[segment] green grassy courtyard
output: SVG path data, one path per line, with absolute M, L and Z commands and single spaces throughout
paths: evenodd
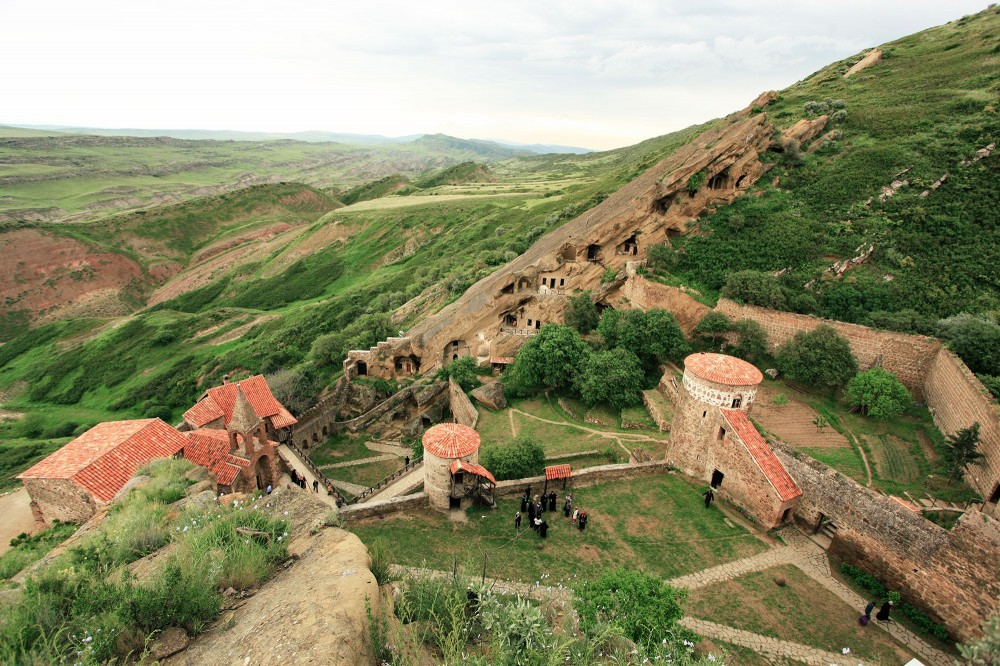
M 670 474 L 631 481 L 611 482 L 571 491 L 576 506 L 590 514 L 586 530 L 581 532 L 558 512 L 546 514 L 550 527 L 547 539 L 543 540 L 527 526 L 527 515 L 519 532 L 514 529 L 514 514 L 520 507 L 519 498 L 499 499 L 497 509 L 472 509 L 466 512 L 466 522 L 452 522 L 448 516 L 428 510 L 364 522 L 350 527 L 367 545 L 379 538 L 385 538 L 391 560 L 399 564 L 449 570 L 457 564 L 481 567 L 486 552 L 488 576 L 524 582 L 544 581 L 553 586 L 592 576 L 611 567 L 626 566 L 669 578 L 763 552 L 768 546 L 747 530 L 733 522 L 715 507 L 706 511 L 698 490 L 680 477 Z M 558 488 L 560 510 L 564 492 Z

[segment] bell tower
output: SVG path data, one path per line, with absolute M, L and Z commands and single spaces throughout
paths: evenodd
M 255 451 L 254 439 L 257 438 L 263 447 L 266 441 L 266 433 L 263 420 L 258 416 L 239 386 L 230 422 L 227 426 L 230 444 L 230 451 L 235 454 L 239 448 L 237 436 L 243 441 L 246 458 L 251 458 Z

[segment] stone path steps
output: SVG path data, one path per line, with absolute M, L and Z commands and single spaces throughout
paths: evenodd
M 408 472 L 395 480 L 372 496 L 365 498 L 365 503 L 370 502 L 388 499 L 399 496 L 409 494 L 416 488 L 423 483 L 424 478 L 423 469 L 423 465 L 417 465 Z
M 403 457 L 412 456 L 413 452 L 412 449 L 395 444 L 384 442 L 372 442 L 370 441 L 365 443 L 365 447 L 374 452 L 389 454 L 393 454 L 398 457 Z
M 691 617 L 681 618 L 680 624 L 702 636 L 723 641 L 748 648 L 759 654 L 769 657 L 790 660 L 816 666 L 857 666 L 863 663 L 855 656 L 829 652 L 801 644 L 782 640 Z
M 353 495 L 359 494 L 368 488 L 364 486 L 334 479 L 330 479 L 331 483 L 337 488 L 348 492 Z
M 336 501 L 334 496 L 327 495 L 325 487 L 322 480 L 318 479 L 309 468 L 290 447 L 281 443 L 278 447 L 279 456 L 298 472 L 306 477 L 307 490 L 312 493 L 312 484 L 314 480 L 318 480 L 320 491 L 315 495 L 335 509 L 336 507 Z

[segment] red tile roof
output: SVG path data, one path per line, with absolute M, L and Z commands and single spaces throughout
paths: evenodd
M 768 480 L 775 489 L 782 501 L 788 501 L 803 494 L 785 469 L 771 448 L 749 420 L 745 413 L 741 410 L 721 409 L 723 416 L 732 427 L 737 436 L 747 449 Z
M 224 423 L 228 425 L 232 417 L 238 391 L 241 389 L 257 415 L 265 419 L 269 419 L 276 429 L 296 424 L 297 420 L 275 399 L 263 375 L 257 375 L 249 378 L 209 389 L 195 405 L 184 413 L 184 419 L 196 427 L 200 427 L 220 417 L 224 418 Z
M 442 423 L 429 428 L 424 434 L 422 440 L 424 450 L 440 458 L 451 459 L 460 458 L 468 455 L 479 449 L 480 444 L 480 436 L 474 429 L 460 424 L 452 423 Z
M 116 495 L 140 467 L 155 459 L 173 456 L 185 446 L 187 440 L 179 432 L 158 418 L 100 423 L 47 457 L 17 477 L 21 479 L 70 479 L 99 501 L 108 502 Z
M 453 475 L 460 470 L 469 472 L 477 476 L 487 478 L 495 485 L 497 484 L 495 477 L 485 468 L 480 465 L 474 463 L 464 462 L 460 460 L 455 460 L 450 466 L 450 470 Z
M 565 478 L 569 478 L 572 476 L 570 464 L 560 464 L 562 465 L 545 466 L 545 475 L 547 480 L 553 480 Z
M 746 386 L 759 384 L 763 380 L 763 376 L 759 369 L 744 360 L 723 354 L 711 353 L 694 353 L 684 359 L 685 369 L 700 378 L 720 384 L 735 386 Z
M 185 459 L 208 469 L 216 476 L 218 484 L 231 486 L 233 482 L 240 472 L 241 468 L 249 466 L 249 461 L 231 454 L 228 435 L 225 431 L 214 429 L 201 429 L 185 433 L 188 441 L 182 451 Z

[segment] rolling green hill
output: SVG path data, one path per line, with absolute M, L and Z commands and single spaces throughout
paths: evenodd
M 288 142 L 191 146 L 175 141 L 151 144 L 72 138 L 0 140 L 0 155 L 45 155 L 29 165 L 0 160 L 0 174 L 67 169 L 75 159 L 105 187 L 145 187 L 147 183 L 243 169 L 248 159 L 283 164 L 288 174 L 314 184 L 365 185 L 375 199 L 344 207 L 312 189 L 312 202 L 285 203 L 281 214 L 297 220 L 244 255 L 252 231 L 274 227 L 266 203 L 283 195 L 265 189 L 196 199 L 182 205 L 72 226 L 86 241 L 145 255 L 147 263 L 174 261 L 183 269 L 144 302 L 152 307 L 126 318 L 76 318 L 40 325 L 0 347 L 0 387 L 6 408 L 36 415 L 29 431 L 21 422 L 0 425 L 0 438 L 24 444 L 61 425 L 155 413 L 176 416 L 206 386 L 232 371 L 278 373 L 287 400 L 304 405 L 336 376 L 345 350 L 367 347 L 443 307 L 479 279 L 498 270 L 548 232 L 590 208 L 719 120 L 615 151 L 577 155 L 523 156 L 490 164 L 491 179 L 435 178 L 433 170 L 448 166 L 430 138 L 406 158 L 428 176 L 421 188 L 385 198 L 385 183 L 421 182 L 414 172 L 372 152 L 366 176 L 348 168 L 344 147 Z M 667 283 L 688 285 L 714 300 L 740 270 L 764 273 L 765 296 L 779 307 L 846 320 L 896 327 L 933 326 L 938 319 L 964 312 L 991 318 L 1000 310 L 1000 221 L 1000 155 L 986 150 L 1000 136 L 1000 11 L 993 9 L 883 46 L 883 61 L 846 79 L 843 74 L 862 54 L 831 65 L 783 91 L 762 112 L 781 129 L 825 111 L 834 118 L 822 136 L 806 147 L 783 145 L 765 157 L 775 168 L 746 195 L 701 217 L 689 233 L 650 253 L 651 270 Z M 95 199 L 95 185 L 83 177 L 41 179 L 10 190 L 18 205 L 66 208 Z M 147 152 L 207 164 L 181 174 L 114 176 Z M 847 271 L 829 270 L 847 260 Z

